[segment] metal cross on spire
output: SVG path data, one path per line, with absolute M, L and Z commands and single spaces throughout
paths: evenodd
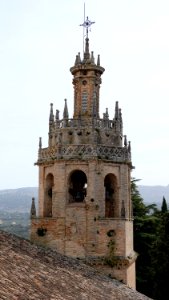
M 88 41 L 88 37 L 89 27 L 90 29 L 91 25 L 95 23 L 95 22 L 90 21 L 87 16 L 87 19 L 85 16 L 85 2 L 84 5 L 84 20 L 83 24 L 80 24 L 80 26 L 83 26 L 83 54 L 84 52 L 84 42 L 85 36 Z
M 86 29 L 86 36 L 88 39 L 88 31 L 90 30 L 88 30 L 91 26 L 91 25 L 95 23 L 95 22 L 90 21 L 88 18 L 88 15 L 85 21 L 84 19 L 84 23 L 79 25 L 82 26 Z

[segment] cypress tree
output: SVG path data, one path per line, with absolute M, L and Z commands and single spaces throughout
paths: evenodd
M 168 211 L 167 204 L 165 197 L 163 196 L 162 204 L 161 208 L 161 212 L 164 213 Z

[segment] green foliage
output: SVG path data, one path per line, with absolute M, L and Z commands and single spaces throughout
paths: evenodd
M 115 241 L 112 239 L 111 239 L 108 244 L 109 245 L 107 245 L 109 249 L 109 253 L 105 258 L 105 263 L 112 267 L 114 267 L 117 263 L 117 259 L 114 254 L 115 250 Z
M 165 212 L 162 212 L 159 218 L 159 224 L 157 228 L 157 235 L 155 240 L 154 240 L 151 254 L 152 258 L 152 264 L 153 278 L 152 278 L 154 283 L 153 290 L 153 294 L 152 296 L 156 298 L 158 300 L 168 300 L 169 298 L 168 281 L 169 283 L 169 212 L 163 213 Z
M 136 182 L 140 181 L 137 179 L 132 179 L 131 182 L 131 195 L 133 207 L 133 216 L 136 217 L 137 215 L 137 217 L 141 216 L 140 217 L 145 215 L 146 211 L 146 206 L 144 205 L 142 197 L 141 197 L 137 187 Z
M 167 206 L 166 201 L 164 197 L 162 202 L 161 211 L 157 209 L 157 205 L 153 204 L 146 206 L 143 201 L 143 200 L 138 191 L 136 183 L 139 181 L 135 179 L 132 179 L 131 184 L 132 199 L 133 205 L 134 227 L 134 249 L 139 255 L 136 262 L 136 286 L 137 290 L 144 294 L 157 300 L 165 300 L 169 299 L 168 281 L 169 275 L 169 213 L 167 210 Z
M 24 238 L 29 239 L 30 223 L 30 214 L 28 213 L 12 212 L 0 211 L 0 230 L 2 230 L 15 234 Z

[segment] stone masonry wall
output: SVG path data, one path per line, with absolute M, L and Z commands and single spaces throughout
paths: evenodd
M 39 179 L 40 184 L 39 189 L 39 217 L 32 219 L 31 240 L 36 243 L 54 248 L 59 252 L 69 256 L 82 258 L 93 257 L 103 257 L 109 254 L 109 250 L 108 245 L 111 239 L 108 235 L 108 231 L 113 231 L 115 244 L 114 255 L 121 257 L 125 260 L 129 256 L 133 257 L 133 225 L 130 219 L 130 214 L 128 208 L 130 197 L 128 186 L 128 173 L 129 165 L 115 164 L 94 159 L 89 161 L 68 161 L 60 160 L 45 166 L 40 166 Z M 69 203 L 68 187 L 70 174 L 76 170 L 81 170 L 86 174 L 87 180 L 87 195 L 84 202 L 80 203 Z M 107 174 L 113 174 L 117 180 L 118 200 L 116 202 L 118 214 L 118 218 L 105 218 L 105 194 L 104 179 Z M 43 218 L 44 203 L 45 179 L 49 174 L 53 174 L 54 182 L 52 194 L 52 218 Z M 127 275 L 133 272 L 126 272 L 130 265 L 128 261 L 127 265 L 123 264 L 123 273 L 121 267 L 116 272 L 124 282 L 128 283 Z M 126 212 L 125 218 L 121 218 L 121 199 L 124 201 Z M 37 232 L 40 228 L 45 230 L 43 236 L 38 235 Z M 133 282 L 131 278 L 128 281 Z

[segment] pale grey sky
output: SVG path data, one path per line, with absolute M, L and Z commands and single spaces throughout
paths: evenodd
M 84 0 L 0 0 L 0 123 L 0 164 L 1 172 L 0 189 L 25 187 L 26 186 L 38 186 L 38 169 L 34 164 L 37 159 L 39 136 L 42 136 L 43 147 L 47 147 L 49 109 L 50 103 L 54 102 L 54 109 L 59 109 L 62 115 L 65 97 L 68 101 L 69 113 L 71 117 L 73 108 L 73 97 L 72 76 L 69 70 L 74 63 L 75 55 L 83 50 L 82 27 L 78 26 L 83 22 L 83 10 Z M 94 50 L 95 58 L 99 53 L 101 57 L 101 65 L 106 69 L 102 77 L 100 115 L 109 107 L 109 116 L 113 118 L 115 101 L 119 101 L 123 116 L 124 126 L 124 132 L 132 144 L 132 161 L 135 168 L 131 176 L 141 180 L 139 184 L 150 185 L 169 185 L 169 42 L 169 0 L 86 0 L 86 15 L 95 22 L 90 33 L 90 50 Z

